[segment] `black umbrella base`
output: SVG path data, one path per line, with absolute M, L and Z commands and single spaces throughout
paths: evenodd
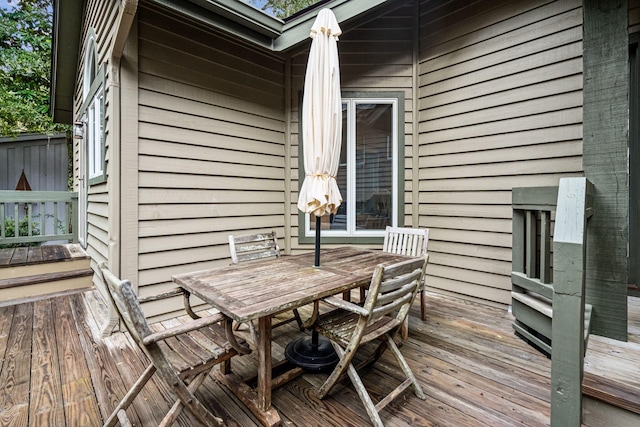
M 311 337 L 306 336 L 298 339 L 289 343 L 285 350 L 285 356 L 288 361 L 297 366 L 309 371 L 323 371 L 334 367 L 340 359 L 327 338 L 315 336 Z

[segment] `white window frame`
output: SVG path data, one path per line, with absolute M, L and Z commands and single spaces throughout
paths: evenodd
M 355 200 L 356 190 L 356 179 L 357 165 L 355 165 L 356 153 L 355 135 L 356 131 L 356 106 L 360 104 L 388 104 L 392 106 L 392 137 L 390 153 L 392 157 L 392 204 L 391 225 L 398 226 L 399 221 L 403 214 L 403 187 L 400 176 L 400 167 L 404 167 L 404 153 L 400 148 L 404 143 L 404 94 L 397 92 L 390 93 L 361 92 L 357 93 L 343 93 L 342 103 L 347 105 L 348 114 L 347 119 L 348 132 L 347 157 L 347 179 L 348 185 L 345 200 L 350 201 Z M 344 243 L 376 241 L 384 237 L 385 230 L 356 229 L 356 203 L 347 203 L 347 223 L 346 230 L 333 230 L 325 229 L 321 231 L 322 240 L 331 243 Z M 315 237 L 315 230 L 311 229 L 311 215 L 300 213 L 301 219 L 300 224 L 305 232 L 299 238 L 301 243 L 310 243 Z
M 86 152 L 86 168 L 88 185 L 95 185 L 106 181 L 104 129 L 105 123 L 104 119 L 105 97 L 104 87 L 105 77 L 105 65 L 98 67 L 95 37 L 95 32 L 92 28 L 88 36 L 85 54 L 83 81 L 83 103 L 80 109 L 84 126 L 84 148 Z
M 103 120 L 104 92 L 102 87 L 100 86 L 95 94 L 91 99 L 87 108 L 86 113 L 87 120 L 86 127 L 87 141 L 88 163 L 88 176 L 91 183 L 104 176 L 104 167 Z

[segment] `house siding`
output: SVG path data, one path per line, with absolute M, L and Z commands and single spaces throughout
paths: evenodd
M 86 1 L 84 12 L 83 27 L 81 33 L 80 52 L 74 101 L 74 117 L 79 119 L 82 113 L 80 109 L 85 100 L 83 98 L 83 80 L 86 51 L 86 43 L 90 30 L 94 30 L 96 35 L 95 44 L 98 64 L 99 68 L 108 60 L 110 44 L 113 38 L 118 11 L 118 2 L 95 0 Z M 108 247 L 109 237 L 108 214 L 109 190 L 106 183 L 88 186 L 87 205 L 87 253 L 92 257 L 92 265 L 95 270 L 97 262 L 108 259 Z M 87 142 L 83 139 L 74 139 L 73 148 L 74 166 L 73 164 L 74 191 L 80 191 L 80 171 L 79 166 L 81 145 Z M 113 93 L 107 82 L 114 78 L 107 73 L 104 88 L 105 104 L 105 130 L 109 129 L 108 125 L 112 115 L 111 109 Z M 110 153 L 109 149 L 112 139 L 112 135 L 105 131 L 104 140 L 106 149 L 105 160 L 108 165 L 110 159 Z
M 557 185 L 560 176 L 582 176 L 582 9 L 580 1 L 561 1 L 491 2 L 482 0 L 473 2 L 452 1 L 440 4 L 421 2 L 420 9 L 418 118 L 419 140 L 419 181 L 419 226 L 430 228 L 430 263 L 427 280 L 428 287 L 436 291 L 493 304 L 510 305 L 511 241 L 511 191 L 512 187 Z
M 229 263 L 227 235 L 275 229 L 279 236 L 284 236 L 285 161 L 284 60 L 225 37 L 175 19 L 160 8 L 144 5 L 139 9 L 138 32 L 139 129 L 138 182 L 138 245 L 139 295 L 144 296 L 171 286 L 171 275 Z
M 505 307 L 510 301 L 512 187 L 556 185 L 560 177 L 583 175 L 583 2 L 576 0 L 529 0 L 525 1 L 453 0 L 445 2 L 397 0 L 344 24 L 338 47 L 343 92 L 400 92 L 404 94 L 404 214 L 401 225 L 430 228 L 428 287 L 438 292 Z M 288 253 L 312 250 L 313 245 L 299 242 L 297 199 L 299 184 L 299 103 L 311 39 L 287 53 L 273 53 L 211 29 L 202 23 L 166 10 L 154 2 L 140 2 L 135 25 L 135 81 L 129 82 L 135 93 L 135 119 L 121 118 L 136 127 L 134 144 L 123 137 L 121 170 L 122 184 L 122 230 L 110 230 L 109 182 L 89 188 L 89 245 L 94 261 L 106 259 L 118 238 L 124 272 L 138 284 L 141 297 L 172 287 L 171 274 L 228 264 L 227 234 L 275 229 Z M 107 59 L 119 2 L 88 1 L 82 40 L 91 26 L 97 30 L 100 63 Z M 640 0 L 629 0 L 628 31 L 634 34 L 640 27 Z M 76 114 L 81 103 L 81 76 L 76 91 Z M 112 96 L 107 85 L 107 124 L 110 117 Z M 111 161 L 111 136 L 106 134 L 107 162 Z M 73 158 L 79 158 L 77 142 Z M 364 246 L 380 248 L 373 242 Z

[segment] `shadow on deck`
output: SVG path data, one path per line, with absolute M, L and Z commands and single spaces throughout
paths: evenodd
M 386 426 L 549 426 L 550 403 L 550 360 L 530 347 L 514 335 L 511 325 L 513 317 L 505 311 L 445 296 L 429 293 L 426 323 L 419 320 L 417 303 L 410 319 L 410 336 L 401 348 L 428 397 L 422 402 L 408 390 L 381 413 Z M 93 426 L 100 425 L 143 369 L 144 355 L 134 350 L 127 334 L 117 333 L 103 340 L 98 337 L 106 309 L 95 290 L 0 308 L 0 425 L 5 426 Z M 370 424 L 366 411 L 347 380 L 325 400 L 317 399 L 315 391 L 327 374 L 306 374 L 273 392 L 273 403 L 280 413 L 285 426 L 366 426 Z M 589 344 L 590 350 L 586 359 L 587 371 L 599 375 L 605 359 L 608 377 L 619 365 L 611 358 L 622 357 L 635 362 L 633 374 L 616 371 L 615 375 L 637 381 L 637 369 L 639 336 L 636 328 L 630 341 L 618 347 L 594 337 Z M 201 389 L 203 399 L 231 426 L 253 426 L 259 424 L 240 402 L 210 375 Z M 156 385 L 146 389 L 128 412 L 137 425 L 156 425 L 168 407 L 167 391 Z M 390 390 L 401 377 L 388 354 L 363 379 L 369 388 Z M 282 358 L 285 344 L 301 333 L 292 326 L 278 329 L 273 349 L 275 359 Z M 234 369 L 249 376 L 257 364 L 254 354 L 233 359 Z M 182 413 L 177 424 L 185 426 L 199 425 L 189 415 Z

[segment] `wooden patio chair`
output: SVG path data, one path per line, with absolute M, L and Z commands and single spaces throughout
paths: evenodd
M 194 394 L 211 370 L 218 364 L 229 361 L 231 357 L 239 353 L 238 348 L 243 353 L 250 351 L 243 343 L 228 341 L 226 331 L 220 323 L 225 317 L 220 313 L 195 320 L 158 332 L 152 332 L 129 280 L 119 280 L 102 262 L 99 267 L 110 294 L 112 302 L 126 328 L 136 343 L 148 356 L 150 363 L 146 369 L 132 386 L 106 421 L 104 426 L 113 426 L 119 422 L 124 426 L 131 425 L 125 412 L 155 372 L 175 397 L 175 402 L 162 421 L 160 425 L 172 425 L 184 407 L 188 408 L 204 425 L 218 426 L 224 425 L 223 420 L 209 411 Z M 164 297 L 178 295 L 180 288 L 165 294 Z
M 368 293 L 363 307 L 336 297 L 330 297 L 323 300 L 338 309 L 319 316 L 314 329 L 329 339 L 341 360 L 318 391 L 318 397 L 322 399 L 327 396 L 340 379 L 347 373 L 363 403 L 374 426 L 383 426 L 379 413 L 383 408 L 409 386 L 413 386 L 414 392 L 421 400 L 427 399 L 408 364 L 400 352 L 394 339 L 407 315 L 421 283 L 428 260 L 427 253 L 423 258 L 411 259 L 387 267 L 377 266 L 373 274 Z M 402 383 L 376 404 L 374 404 L 358 373 L 362 369 L 370 366 L 377 361 L 388 347 L 392 352 L 406 378 Z M 381 341 L 372 354 L 355 368 L 353 359 L 359 347 L 375 340 Z
M 383 246 L 383 251 L 385 252 L 410 256 L 421 256 L 427 253 L 429 233 L 429 229 L 386 226 L 385 235 Z M 421 320 L 426 322 L 426 297 L 424 291 L 424 278 L 418 290 L 420 296 Z M 401 335 L 404 340 L 408 337 L 408 315 L 403 325 Z
M 228 240 L 232 263 L 236 264 L 246 262 L 272 257 L 279 258 L 281 254 L 275 230 L 267 233 L 263 233 L 240 235 L 229 235 Z M 296 321 L 301 331 L 304 330 L 301 318 L 297 309 L 293 309 L 293 316 L 289 318 L 279 321 L 271 326 L 274 328 Z M 249 322 L 250 331 L 255 342 L 257 342 L 257 334 L 253 322 Z M 237 330 L 240 324 L 235 322 L 234 329 Z

